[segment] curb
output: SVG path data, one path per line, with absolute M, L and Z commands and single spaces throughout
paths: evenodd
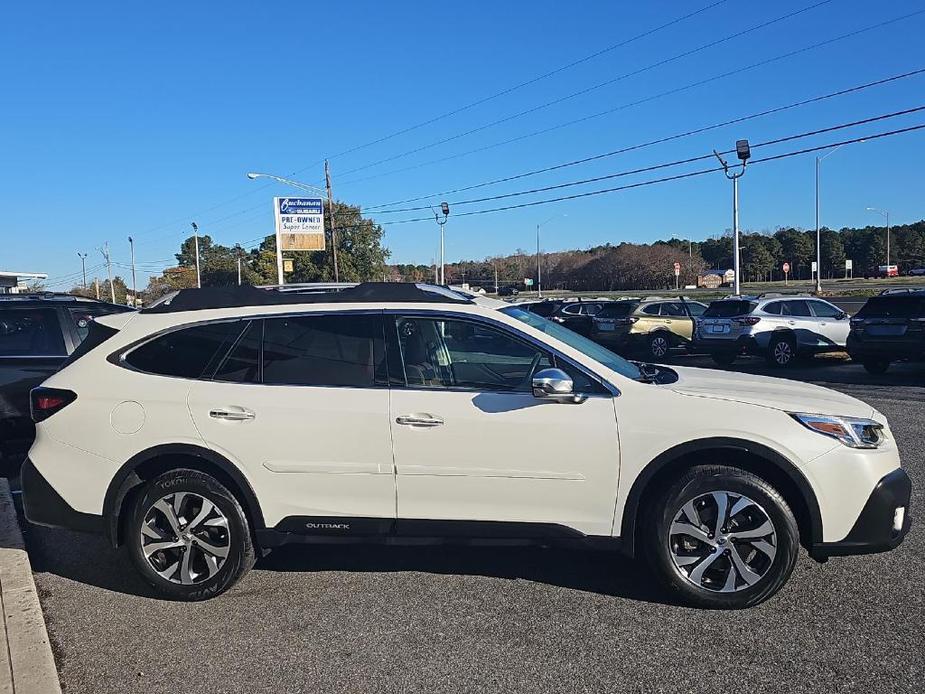
M 0 694 L 61 694 L 61 689 L 40 603 L 38 598 L 30 564 L 7 479 L 0 477 L 0 606 L 3 610 L 0 630 Z

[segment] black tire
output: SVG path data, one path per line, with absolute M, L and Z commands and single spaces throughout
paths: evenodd
M 134 499 L 123 528 L 126 548 L 135 567 L 147 583 L 164 596 L 177 600 L 198 601 L 215 597 L 231 587 L 255 564 L 256 554 L 248 519 L 240 503 L 228 489 L 210 475 L 191 469 L 175 469 L 147 482 Z M 184 533 L 173 532 L 174 525 L 163 511 L 155 510 L 154 505 L 168 497 L 171 510 L 178 494 L 180 494 L 180 512 L 174 511 L 174 520 Z M 148 542 L 185 543 L 181 546 L 153 552 L 149 561 L 144 552 Z M 176 563 L 176 570 L 166 577 L 159 575 L 152 562 L 167 570 Z M 149 526 L 147 532 L 157 533 L 164 538 L 142 539 L 143 525 Z M 224 557 L 208 554 L 204 547 L 225 553 Z M 208 511 L 198 525 L 193 525 L 204 509 Z M 182 569 L 191 581 L 183 584 Z M 203 499 L 215 506 L 209 511 Z M 182 563 L 189 551 L 188 565 Z
M 647 342 L 647 358 L 655 360 L 664 360 L 668 355 L 672 345 L 671 339 L 667 332 L 663 330 L 658 330 L 649 335 Z
M 714 352 L 709 355 L 716 365 L 725 367 L 731 365 L 735 360 L 737 356 L 734 352 Z
M 768 345 L 766 356 L 767 363 L 774 368 L 788 368 L 793 366 L 797 361 L 797 352 L 795 340 L 789 335 L 786 334 L 782 335 L 772 335 Z
M 867 359 L 862 362 L 867 372 L 873 375 L 883 375 L 888 369 L 890 364 L 890 360 L 879 358 L 881 359 Z
M 793 570 L 799 550 L 799 530 L 792 511 L 779 493 L 767 482 L 755 475 L 737 468 L 718 465 L 704 465 L 689 469 L 650 504 L 640 534 L 643 550 L 653 570 L 665 586 L 682 602 L 693 606 L 717 609 L 738 609 L 754 606 L 774 595 L 786 582 Z M 720 505 L 712 502 L 712 492 L 727 492 L 727 513 L 735 509 L 737 501 L 743 497 L 754 502 L 738 511 L 734 517 L 726 516 L 724 523 L 732 528 L 742 524 L 744 534 L 752 527 L 765 527 L 765 521 L 771 521 L 774 534 L 756 538 L 754 542 L 738 537 L 735 531 L 709 539 L 709 545 L 683 533 L 671 534 L 672 524 L 689 501 L 703 504 L 701 526 L 713 531 Z M 679 561 L 699 557 L 687 571 L 694 576 L 700 568 L 700 576 L 689 578 L 675 561 L 672 549 L 685 554 Z M 732 581 L 734 590 L 721 593 L 720 582 L 726 587 L 730 572 L 734 574 Z M 751 576 L 737 569 L 735 560 L 747 562 L 744 567 L 754 570 Z M 773 558 L 756 547 L 761 542 L 774 550 Z

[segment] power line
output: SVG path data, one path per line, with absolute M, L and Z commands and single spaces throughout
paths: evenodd
M 402 158 L 479 132 L 587 94 L 616 83 L 696 54 L 802 14 L 830 3 L 834 0 L 820 0 L 813 4 L 750 27 L 702 45 L 602 82 L 516 113 L 492 121 L 471 129 L 389 157 L 344 172 L 340 175 L 347 175 Z
M 442 163 L 546 134 L 563 128 L 568 127 L 670 96 L 777 62 L 807 52 L 881 28 L 925 13 L 925 8 L 914 12 L 860 28 L 856 30 L 738 68 L 640 99 L 585 116 L 470 150 L 423 162 L 410 166 L 369 176 L 341 182 L 341 185 L 348 185 L 418 169 L 423 167 Z
M 371 212 L 386 207 L 416 202 L 494 185 L 591 162 L 684 138 L 721 128 L 789 110 L 802 106 L 861 91 L 870 88 L 925 73 L 925 68 L 920 68 L 915 70 L 788 104 L 694 129 L 606 152 L 517 174 L 465 186 L 449 190 L 441 191 L 393 202 L 363 207 L 364 211 Z
M 473 199 L 452 201 L 448 204 L 455 206 L 475 204 L 544 192 L 591 183 L 688 164 L 709 159 L 716 155 L 712 152 L 706 154 L 665 163 L 588 178 L 580 180 L 546 186 L 532 189 Z M 924 105 L 890 113 L 775 139 L 751 145 L 753 149 L 849 128 L 911 114 L 925 110 Z M 388 214 L 426 210 L 429 206 L 412 207 L 378 211 L 378 214 Z M 719 152 L 723 155 L 734 153 L 735 149 Z
M 327 157 L 329 159 L 337 158 L 384 142 L 448 118 L 536 83 L 635 42 L 694 17 L 725 3 L 728 0 L 719 0 L 706 6 L 617 43 L 611 45 L 579 59 L 470 103 L 413 125 L 398 130 L 390 134 Z M 324 161 L 323 159 L 294 173 L 299 173 Z
M 454 217 L 461 217 L 493 213 L 566 201 L 610 193 L 694 177 L 724 170 L 721 166 L 634 183 L 621 186 L 535 201 L 500 207 L 466 212 L 455 214 Z M 918 125 L 856 138 L 752 160 L 749 165 L 774 161 L 863 141 L 869 141 L 925 129 L 925 123 Z M 412 219 L 390 221 L 378 223 L 383 226 L 419 222 L 432 221 L 432 217 L 420 217 Z

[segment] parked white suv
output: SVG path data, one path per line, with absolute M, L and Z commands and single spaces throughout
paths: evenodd
M 128 552 L 142 577 L 167 596 L 195 601 L 224 592 L 252 566 L 258 553 L 287 542 L 559 542 L 620 549 L 629 555 L 644 554 L 665 584 L 690 604 L 726 608 L 751 606 L 774 594 L 790 576 L 801 541 L 815 558 L 892 549 L 908 533 L 910 486 L 884 416 L 859 400 L 819 387 L 780 380 L 697 369 L 636 366 L 573 332 L 518 307 L 442 288 L 405 284 L 366 284 L 336 292 L 296 295 L 250 288 L 187 290 L 139 313 L 102 318 L 71 362 L 31 394 L 37 436 L 22 474 L 25 513 L 33 523 L 101 532 Z
M 718 364 L 729 366 L 739 354 L 763 355 L 771 366 L 784 367 L 793 365 L 797 357 L 845 349 L 850 326 L 849 315 L 833 304 L 818 298 L 772 294 L 756 297 L 731 297 L 712 302 L 698 320 L 694 340 L 695 347 L 708 351 Z

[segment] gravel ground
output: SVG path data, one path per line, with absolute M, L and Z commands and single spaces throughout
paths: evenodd
M 291 548 L 274 552 L 227 595 L 207 603 L 185 604 L 157 600 L 135 577 L 127 559 L 110 551 L 97 537 L 31 527 L 27 540 L 63 684 L 69 694 L 84 692 L 372 692 L 721 692 L 922 692 L 925 688 L 925 535 L 917 527 L 894 553 L 832 560 L 820 566 L 803 554 L 788 585 L 774 599 L 752 610 L 733 612 L 700 611 L 671 604 L 639 565 L 611 554 L 544 549 L 376 548 L 352 547 Z M 925 489 L 925 397 L 921 368 L 894 372 L 883 387 L 858 374 L 858 366 L 824 366 L 825 377 L 805 376 L 865 399 L 889 417 L 915 488 L 912 516 L 924 519 L 921 489 Z

